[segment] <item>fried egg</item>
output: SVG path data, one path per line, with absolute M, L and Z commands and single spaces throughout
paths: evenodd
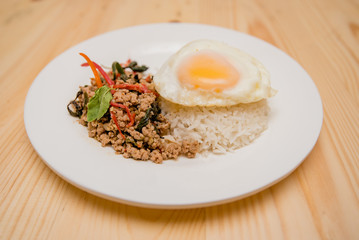
M 154 76 L 153 80 L 156 89 L 162 97 L 174 103 L 187 106 L 228 106 L 237 104 L 255 102 L 273 96 L 277 90 L 271 88 L 269 72 L 265 68 L 258 60 L 246 53 L 238 49 L 221 42 L 210 40 L 197 40 L 187 44 L 168 59 Z

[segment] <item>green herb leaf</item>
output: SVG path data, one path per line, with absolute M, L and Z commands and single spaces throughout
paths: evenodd
M 113 62 L 112 66 L 113 78 L 112 80 L 116 80 L 116 62 Z
M 114 62 L 115 64 L 116 70 L 117 68 L 118 73 L 122 74 L 126 74 L 125 73 L 122 67 L 121 66 L 118 62 Z
M 120 74 L 121 79 L 125 81 L 127 80 L 127 75 L 126 75 L 124 70 L 120 64 L 116 61 L 112 63 L 113 80 L 115 80 L 117 76 L 116 72 Z
M 121 74 L 120 76 L 120 80 L 121 79 L 126 82 L 128 80 L 128 76 L 125 74 Z
M 105 85 L 100 88 L 96 90 L 95 95 L 90 99 L 88 104 L 87 121 L 90 122 L 95 120 L 99 120 L 108 110 L 110 105 L 110 101 L 111 101 L 113 97 L 110 91 L 111 89 L 106 85 Z
M 85 91 L 84 94 L 84 105 L 86 108 L 86 106 L 89 101 L 88 93 Z
M 136 72 L 143 72 L 147 70 L 148 68 L 148 67 L 144 65 L 140 66 L 137 65 L 137 66 L 132 67 L 131 69 Z
M 67 105 L 67 109 L 68 111 L 71 115 L 72 116 L 77 117 L 81 117 L 82 113 L 82 107 L 74 100 L 72 101 Z
M 151 118 L 152 122 L 153 121 L 157 120 L 158 115 L 161 113 L 161 109 L 160 109 L 158 101 L 155 101 L 155 102 L 151 104 L 153 115 Z
M 146 111 L 145 116 L 142 118 L 141 119 L 139 123 L 136 128 L 136 131 L 142 132 L 142 128 L 146 126 L 149 123 L 150 117 L 151 110 L 152 112 L 153 110 L 152 108 L 148 108 Z
M 137 62 L 135 61 L 131 61 L 128 66 L 130 68 L 135 67 L 137 64 Z
M 148 68 L 148 67 L 144 65 L 141 66 L 140 67 L 136 61 L 132 61 L 127 67 L 136 72 L 143 72 L 147 70 Z

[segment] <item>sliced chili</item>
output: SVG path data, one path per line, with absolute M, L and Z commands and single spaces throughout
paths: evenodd
M 110 111 L 111 117 L 113 120 L 119 132 L 119 133 L 124 140 L 126 140 L 126 137 L 123 135 L 118 123 L 117 119 L 113 111 Z
M 130 109 L 126 106 L 125 105 L 114 102 L 111 101 L 110 103 L 112 106 L 121 108 L 125 109 L 128 116 L 130 120 L 130 123 L 125 127 L 129 127 L 134 125 L 135 119 L 135 113 L 131 114 Z
M 145 80 L 147 82 L 151 82 L 152 78 L 151 80 L 151 75 L 148 75 Z
M 82 53 L 78 53 L 83 57 L 84 57 L 87 62 L 88 65 L 90 66 L 93 73 L 95 77 L 96 84 L 98 88 L 102 87 L 103 85 L 99 75 L 96 69 L 95 65 L 86 54 Z
M 115 83 L 108 75 L 103 69 L 101 66 L 94 62 L 93 63 L 96 68 L 97 68 L 104 78 L 110 87 L 114 85 Z M 89 65 L 88 63 L 84 63 L 80 65 L 84 67 L 90 66 Z

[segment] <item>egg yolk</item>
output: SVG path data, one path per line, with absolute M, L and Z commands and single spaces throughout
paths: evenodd
M 225 57 L 218 53 L 205 50 L 207 51 L 199 51 L 195 54 L 188 57 L 183 60 L 178 67 L 177 76 L 180 82 L 185 85 L 197 89 L 197 88 L 206 90 L 210 90 L 220 92 L 224 90 L 235 86 L 240 78 L 240 74 L 234 67 Z

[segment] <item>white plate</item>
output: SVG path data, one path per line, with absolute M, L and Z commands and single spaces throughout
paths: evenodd
M 67 181 L 86 191 L 108 199 L 133 205 L 157 208 L 187 208 L 213 205 L 239 199 L 264 189 L 287 176 L 302 162 L 314 146 L 320 132 L 323 116 L 321 100 L 314 83 L 302 67 L 286 54 L 275 47 L 257 38 L 232 30 L 206 25 L 174 23 L 162 23 L 137 26 L 118 30 L 100 35 L 85 41 L 69 49 L 50 62 L 39 74 L 31 86 L 26 99 L 24 116 L 27 133 L 36 151 L 50 168 Z M 235 152 L 222 155 L 213 155 L 191 159 L 181 158 L 176 161 L 165 161 L 162 165 L 128 159 L 115 154 L 111 147 L 102 148 L 97 141 L 88 137 L 86 128 L 78 124 L 76 119 L 68 114 L 66 106 L 75 96 L 79 85 L 88 84 L 92 75 L 90 69 L 79 67 L 85 60 L 77 53 L 84 52 L 97 63 L 110 66 L 113 61 L 124 61 L 130 58 L 149 66 L 154 73 L 168 57 L 189 41 L 202 38 L 220 40 L 247 52 L 260 60 L 270 72 L 273 87 L 280 92 L 268 102 L 271 108 L 269 127 L 254 143 Z

